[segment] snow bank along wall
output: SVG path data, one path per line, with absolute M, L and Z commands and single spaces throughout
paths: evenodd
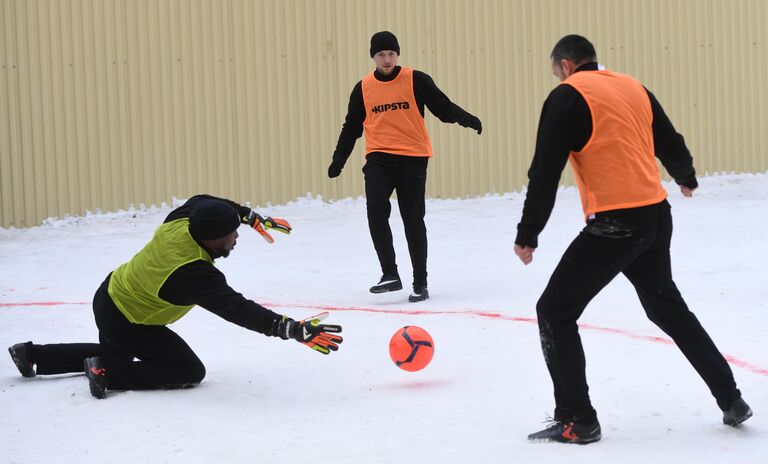
M 541 104 L 556 82 L 547 60 L 553 44 L 568 32 L 585 35 L 595 43 L 601 62 L 610 68 L 637 76 L 657 95 L 693 152 L 699 172 L 761 172 L 768 169 L 768 92 L 763 78 L 768 74 L 768 2 L 761 0 L 650 0 L 641 2 L 625 0 L 392 0 L 387 2 L 339 0 L 134 0 L 0 0 L 0 227 L 37 225 L 46 217 L 123 209 L 130 205 L 155 204 L 206 192 L 260 205 L 285 202 L 310 193 L 329 199 L 362 195 L 362 139 L 339 180 L 325 177 L 353 85 L 372 68 L 367 43 L 372 32 L 387 29 L 398 35 L 402 51 L 400 63 L 428 72 L 453 101 L 483 119 L 483 135 L 426 117 L 436 154 L 429 171 L 428 192 L 431 197 L 452 197 L 519 190 L 525 183 Z

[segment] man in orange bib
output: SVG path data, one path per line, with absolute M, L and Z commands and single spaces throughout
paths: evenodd
M 656 158 L 660 160 L 687 198 L 698 186 L 692 160 L 682 136 L 677 133 L 655 96 L 632 77 L 598 68 L 594 46 L 584 37 L 569 34 L 556 44 L 551 55 L 553 74 L 563 82 L 552 91 L 544 104 L 539 124 L 535 154 L 529 172 L 529 184 L 514 250 L 524 264 L 529 264 L 538 245 L 537 240 L 551 213 L 561 173 L 567 161 L 571 163 L 579 190 L 587 224 L 566 251 L 537 304 L 537 312 L 542 350 L 554 385 L 555 407 L 553 423 L 542 431 L 529 435 L 528 439 L 587 444 L 601 439 L 601 428 L 588 394 L 584 354 L 576 322 L 591 299 L 619 273 L 623 273 L 635 288 L 648 317 L 671 337 L 708 386 L 722 411 L 724 424 L 736 426 L 753 414 L 736 387 L 731 369 L 695 316 L 688 308 L 672 279 L 669 250 L 672 230 L 672 221 L 666 192 L 660 182 Z
M 358 138 L 365 132 L 366 138 L 366 163 L 363 168 L 365 183 L 369 229 L 382 271 L 380 282 L 369 289 L 373 293 L 382 293 L 403 289 L 397 268 L 391 230 L 388 222 L 391 211 L 390 196 L 396 190 L 413 269 L 413 291 L 409 297 L 410 302 L 424 301 L 429 297 L 427 286 L 427 238 L 424 220 L 426 175 L 428 160 L 432 155 L 432 148 L 424 120 L 425 106 L 444 123 L 454 123 L 476 130 L 479 135 L 482 130 L 481 121 L 452 102 L 435 84 L 431 77 L 425 73 L 397 65 L 400 49 L 396 36 L 386 30 L 373 35 L 371 39 L 370 55 L 376 63 L 376 70 L 357 83 L 350 96 L 347 114 L 328 173 L 329 178 L 338 177 Z

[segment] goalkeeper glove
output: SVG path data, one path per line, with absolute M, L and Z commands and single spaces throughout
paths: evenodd
M 284 315 L 278 323 L 275 335 L 283 339 L 288 339 L 292 338 L 323 354 L 327 355 L 332 351 L 337 351 L 343 340 L 341 336 L 335 334 L 340 333 L 343 328 L 339 325 L 320 324 L 320 322 L 328 316 L 329 312 L 325 312 L 298 322 Z
M 292 229 L 289 223 L 285 220 L 280 218 L 264 217 L 252 210 L 246 219 L 246 223 L 258 232 L 268 243 L 272 243 L 275 241 L 267 231 L 269 228 L 289 235 Z

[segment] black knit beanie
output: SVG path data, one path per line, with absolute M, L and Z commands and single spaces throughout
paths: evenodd
M 371 38 L 370 53 L 371 58 L 380 51 L 385 50 L 394 50 L 399 56 L 400 52 L 400 49 L 398 41 L 395 35 L 387 30 L 375 33 Z
M 211 199 L 206 199 L 200 201 L 194 208 L 191 213 L 189 218 L 190 222 L 189 230 L 197 239 L 206 240 L 221 238 L 235 231 L 240 226 L 240 221 L 238 213 L 236 209 L 223 201 Z

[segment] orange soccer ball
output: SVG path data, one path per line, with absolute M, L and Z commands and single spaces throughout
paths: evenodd
M 423 329 L 417 326 L 405 326 L 399 330 L 392 336 L 389 346 L 390 357 L 397 366 L 404 370 L 413 372 L 418 371 L 424 368 L 431 362 L 434 352 L 434 343 L 430 334 Z

